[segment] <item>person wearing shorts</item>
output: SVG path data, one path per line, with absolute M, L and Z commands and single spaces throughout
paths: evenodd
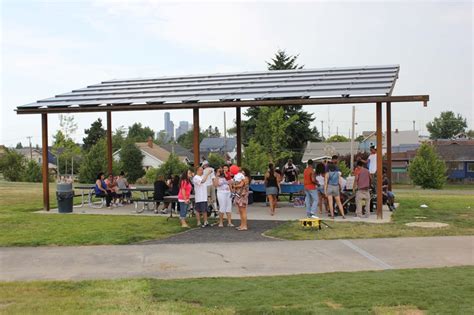
M 195 197 L 195 207 L 197 223 L 197 226 L 205 227 L 209 226 L 207 215 L 208 206 L 207 202 L 208 198 L 207 191 L 207 186 L 206 181 L 211 172 L 207 171 L 205 174 L 202 167 L 198 167 L 196 171 L 196 175 L 194 176 L 192 181 L 194 185 Z M 204 222 L 201 226 L 201 214 L 203 217 Z
M 331 218 L 334 218 L 334 212 L 333 197 L 336 202 L 343 219 L 345 219 L 344 211 L 342 205 L 340 197 L 340 190 L 339 184 L 340 174 L 337 170 L 336 165 L 330 162 L 328 166 L 328 171 L 325 175 L 325 195 L 327 195 L 330 212 Z
M 217 187 L 217 197 L 219 205 L 219 223 L 218 227 L 223 227 L 224 213 L 227 217 L 227 226 L 232 227 L 234 226 L 231 219 L 232 211 L 232 204 L 231 193 L 229 183 L 225 176 L 225 174 L 222 168 L 218 168 L 216 172 L 216 176 L 213 180 L 213 184 L 216 189 Z

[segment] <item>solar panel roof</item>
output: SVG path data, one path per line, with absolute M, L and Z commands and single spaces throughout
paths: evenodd
M 51 108 L 66 107 L 84 107 L 102 105 L 123 105 L 210 102 L 249 100 L 261 100 L 335 97 L 368 96 L 391 96 L 399 71 L 399 65 L 381 66 L 340 67 L 317 69 L 304 69 L 269 71 L 202 75 L 174 76 L 105 81 L 22 106 L 17 109 Z

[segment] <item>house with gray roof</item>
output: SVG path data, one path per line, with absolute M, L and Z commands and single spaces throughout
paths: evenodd
M 234 159 L 236 155 L 236 138 L 211 137 L 205 138 L 201 141 L 200 146 L 200 154 L 206 156 L 210 153 L 216 153 L 222 155 L 228 153 L 231 158 Z

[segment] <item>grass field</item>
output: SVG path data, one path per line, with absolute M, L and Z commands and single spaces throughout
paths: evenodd
M 34 183 L 19 183 L 0 181 L 0 246 L 31 246 L 54 245 L 88 245 L 111 244 L 128 244 L 144 240 L 164 238 L 183 230 L 176 220 L 166 221 L 165 217 L 84 215 L 43 215 L 32 213 L 42 208 L 42 184 Z M 51 184 L 51 206 L 56 207 L 55 187 Z
M 43 215 L 32 213 L 42 208 L 42 185 L 37 183 L 16 183 L 0 181 L 0 242 L 0 246 L 80 245 L 126 244 L 152 239 L 161 239 L 182 231 L 177 220 L 166 221 L 164 217 L 84 215 Z M 327 239 L 417 236 L 452 235 L 474 235 L 474 186 L 463 185 L 462 188 L 450 189 L 439 191 L 427 191 L 405 187 L 399 189 L 397 197 L 402 206 L 393 214 L 393 223 L 380 225 L 359 223 L 330 223 L 335 229 L 324 229 L 320 231 L 302 230 L 296 222 L 290 222 L 266 233 L 267 235 L 287 239 Z M 450 227 L 439 229 L 427 229 L 407 227 L 403 224 L 413 221 L 435 221 L 448 223 Z M 55 187 L 51 184 L 51 205 L 56 208 Z M 418 206 L 425 202 L 430 208 L 423 209 Z M 468 188 L 473 188 L 472 193 Z
M 325 228 L 318 230 L 302 229 L 298 222 L 288 222 L 264 234 L 279 238 L 295 240 L 322 239 L 357 238 L 398 237 L 425 236 L 474 235 L 474 187 L 470 185 L 471 189 L 455 190 L 448 189 L 439 191 L 414 189 L 404 189 L 396 192 L 400 207 L 392 214 L 392 223 L 380 224 L 341 222 L 327 222 L 333 229 Z M 409 227 L 404 224 L 418 221 L 431 221 L 449 223 L 449 227 L 434 229 Z M 426 204 L 429 208 L 420 208 L 420 204 Z
M 474 267 L 455 267 L 453 268 L 397 270 L 366 272 L 321 274 L 271 277 L 194 279 L 178 280 L 163 280 L 149 279 L 69 282 L 20 282 L 0 283 L 0 313 L 11 314 L 184 314 L 363 314 L 472 314 L 474 310 L 472 300 L 474 293 Z

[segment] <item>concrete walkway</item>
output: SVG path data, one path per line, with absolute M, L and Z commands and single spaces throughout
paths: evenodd
M 20 248 L 0 248 L 0 281 L 35 280 L 51 280 L 110 279 L 140 277 L 169 278 L 282 275 L 292 274 L 412 268 L 423 268 L 466 265 L 474 265 L 474 236 L 459 236 L 457 237 L 433 237 L 345 240 L 317 241 L 293 241 L 237 243 L 171 244 L 112 246 L 57 247 Z
M 269 212 L 269 207 L 263 203 L 254 203 L 248 207 L 248 220 L 269 220 L 280 221 L 297 220 L 306 217 L 306 212 L 305 208 L 294 207 L 287 202 L 279 202 L 279 206 L 276 211 L 276 215 L 271 216 Z M 107 215 L 122 215 L 145 216 L 168 216 L 168 214 L 156 214 L 151 210 L 146 210 L 141 213 L 137 213 L 133 205 L 129 205 L 122 207 L 117 207 L 112 209 L 104 208 L 99 209 L 91 208 L 87 206 L 81 207 L 75 207 L 72 214 Z M 372 213 L 369 218 L 358 218 L 354 217 L 354 213 L 349 213 L 344 221 L 349 222 L 385 223 L 390 223 L 392 211 L 391 213 L 384 204 L 383 211 L 383 219 L 377 219 L 376 215 Z M 43 214 L 58 214 L 58 209 L 52 209 L 49 212 L 41 210 L 36 212 Z M 233 211 L 233 218 L 239 218 L 238 213 L 234 206 Z M 325 212 L 322 216 L 318 214 L 321 218 L 331 220 Z M 336 220 L 340 220 L 340 217 L 336 217 Z M 66 216 L 70 214 L 62 214 Z

